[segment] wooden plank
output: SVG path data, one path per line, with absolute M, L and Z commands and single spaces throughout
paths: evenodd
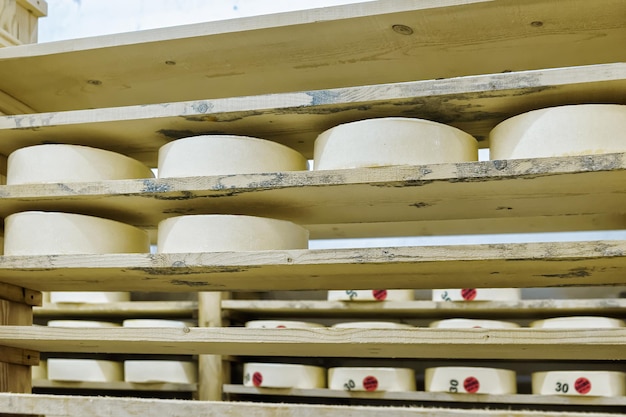
M 33 309 L 33 313 L 36 318 L 87 317 L 111 317 L 122 318 L 155 317 L 193 317 L 197 310 L 197 303 L 190 301 L 133 301 L 129 302 L 123 302 L 88 304 L 58 303 L 48 303 L 41 307 L 37 307 Z
M 39 364 L 39 353 L 34 351 L 7 347 L 0 345 L 0 358 L 1 362 L 9 364 L 23 365 L 34 366 Z
M 198 253 L 20 256 L 0 256 L 0 281 L 44 291 L 70 291 L 79 288 L 83 291 L 261 291 L 284 290 L 357 289 L 379 288 L 382 276 L 388 289 L 402 288 L 428 289 L 432 288 L 537 287 L 585 285 L 623 285 L 626 265 L 626 240 L 607 241 L 500 244 L 370 248 L 356 249 L 292 250 Z
M 218 355 L 199 355 L 198 360 L 198 374 L 199 378 L 198 391 L 198 400 L 205 400 L 218 401 L 222 400 L 222 384 L 229 381 L 230 373 L 228 372 L 228 366 L 224 366 L 222 357 Z M 198 295 L 198 325 L 201 327 L 222 327 L 222 316 L 221 303 L 223 296 L 221 292 L 200 292 Z
M 622 48 L 625 35 L 624 15 L 626 6 L 622 0 L 565 0 L 559 8 L 550 0 L 532 0 L 521 3 L 516 0 L 385 0 L 254 17 L 27 46 L 0 51 L 0 89 L 39 111 L 53 111 L 200 99 L 259 94 L 470 75 L 623 61 Z
M 181 328 L 137 329 L 123 328 L 87 329 L 22 326 L 2 326 L 0 330 L 0 340 L 7 346 L 45 352 L 173 354 L 225 354 L 239 356 L 399 358 L 429 358 L 541 360 L 626 360 L 626 328 L 578 330 L 532 329 L 528 328 L 510 329 L 440 329 L 422 328 L 400 329 L 347 329 L 327 328 L 305 329 L 255 329 L 239 327 L 217 328 Z
M 135 417 L 141 415 L 166 415 L 170 417 L 186 417 L 197 415 L 212 417 L 230 416 L 235 417 L 253 416 L 260 417 L 377 417 L 383 414 L 388 417 L 456 417 L 477 416 L 476 410 L 469 410 L 419 407 L 401 407 L 335 406 L 321 405 L 242 403 L 174 400 L 164 400 L 129 398 L 85 397 L 54 395 L 20 395 L 0 394 L 0 412 L 10 412 L 20 414 L 42 414 L 67 417 L 100 416 Z M 563 412 L 545 412 L 514 410 L 486 410 L 480 410 L 480 416 L 495 417 L 612 417 L 616 414 L 604 413 L 585 413 L 573 411 Z
M 28 306 L 38 306 L 42 305 L 42 295 L 40 292 L 4 283 L 0 283 L 0 299 L 14 302 L 20 304 L 24 304 Z
M 0 392 L 31 393 L 31 366 L 14 362 L 21 362 L 38 361 L 38 355 L 36 352 L 18 352 L 14 349 L 5 349 L 13 347 L 4 344 L 3 338 L 0 336 L 0 355 Z M 17 302 L 9 301 L 0 299 L 0 327 L 1 331 L 5 331 L 13 326 L 22 326 L 31 327 L 32 323 L 32 307 L 28 305 Z M 26 357 L 18 358 L 14 355 L 19 355 L 25 353 Z M 26 350 L 33 351 L 31 348 Z M 31 358 L 27 357 L 31 354 Z
M 0 186 L 0 218 L 24 210 L 64 211 L 110 218 L 147 228 L 153 228 L 164 218 L 184 214 L 223 213 L 245 214 L 286 219 L 311 228 L 312 238 L 404 235 L 478 233 L 493 233 L 566 230 L 618 230 L 626 228 L 626 196 L 623 192 L 626 166 L 626 153 L 602 155 L 494 161 L 320 171 L 287 172 L 225 176 L 133 180 L 54 184 L 39 184 Z
M 500 404 L 544 405 L 583 406 L 608 406 L 621 407 L 626 406 L 626 397 L 583 397 L 569 396 L 517 394 L 513 395 L 471 394 L 459 394 L 417 391 L 413 392 L 365 392 L 324 389 L 286 389 L 246 387 L 242 385 L 230 384 L 224 386 L 224 393 L 233 394 L 259 396 L 289 396 L 315 398 L 350 399 L 359 399 L 413 402 L 438 402 L 450 404 L 459 403 Z
M 44 143 L 71 143 L 104 148 L 127 154 L 156 168 L 158 148 L 172 140 L 192 135 L 225 133 L 259 137 L 282 143 L 312 158 L 314 141 L 318 134 L 338 124 L 370 118 L 397 116 L 423 118 L 449 124 L 474 135 L 483 147 L 488 147 L 488 133 L 496 124 L 509 117 L 534 109 L 565 104 L 596 103 L 626 104 L 626 62 L 566 68 L 471 76 L 456 78 L 255 96 L 199 100 L 184 102 L 77 111 L 19 115 L 0 118 L 0 153 L 8 154 L 21 147 Z M 6 113 L 17 108 L 6 107 L 0 109 Z M 17 110 L 33 113 L 21 105 Z
M 286 317 L 293 318 L 311 317 L 338 318 L 372 318 L 376 317 L 395 318 L 453 318 L 457 317 L 472 318 L 541 318 L 559 316 L 584 315 L 592 315 L 626 318 L 626 299 L 588 299 L 574 300 L 541 299 L 537 300 L 522 300 L 513 302 L 491 301 L 476 303 L 435 302 L 431 301 L 355 302 L 305 300 L 222 300 L 222 308 L 227 314 L 239 317 L 260 318 Z
M 24 9 L 25 9 L 32 14 L 37 17 L 43 17 L 47 16 L 48 10 L 48 3 L 44 0 L 17 0 L 17 3 Z
M 120 381 L 96 382 L 85 381 L 81 382 L 58 381 L 54 381 L 42 379 L 35 379 L 33 382 L 33 388 L 57 389 L 78 390 L 124 391 L 159 391 L 182 392 L 193 392 L 197 390 L 197 384 L 167 383 L 132 383 Z

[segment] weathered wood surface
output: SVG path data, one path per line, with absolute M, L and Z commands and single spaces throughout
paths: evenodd
M 464 403 L 492 404 L 555 405 L 612 406 L 617 407 L 626 406 L 626 397 L 580 397 L 571 396 L 518 394 L 514 395 L 470 394 L 458 394 L 434 392 L 370 392 L 348 391 L 325 389 L 287 389 L 246 387 L 242 385 L 228 384 L 224 386 L 224 393 L 251 396 L 275 396 L 308 397 L 335 399 L 360 399 L 417 402 Z
M 31 370 L 30 365 L 38 363 L 39 358 L 38 351 L 33 349 L 16 348 L 5 344 L 3 338 L 0 336 L 0 392 L 27 393 L 31 392 Z M 0 299 L 0 331 L 6 331 L 14 326 L 22 326 L 31 327 L 32 323 L 32 306 L 23 303 Z
M 164 254 L 55 255 L 43 256 L 0 256 L 0 281 L 43 291 L 70 291 L 79 288 L 83 291 L 255 291 L 290 290 L 357 289 L 380 288 L 382 278 L 387 289 L 400 288 L 428 289 L 432 288 L 535 287 L 585 285 L 621 285 L 625 284 L 626 254 L 626 240 L 609 241 L 395 247 L 351 249 L 293 250 Z
M 626 153 L 601 155 L 388 167 L 181 178 L 0 186 L 0 217 L 26 210 L 64 211 L 105 217 L 152 229 L 164 218 L 188 214 L 246 214 L 291 220 L 310 229 L 312 238 L 358 237 L 587 230 L 617 230 L 626 228 L 626 196 L 624 192 Z
M 623 18 L 626 6 L 622 0 L 566 0 L 559 8 L 550 0 L 519 1 L 515 0 L 387 0 L 278 14 L 19 47 L 0 51 L 0 90 L 38 111 L 55 111 L 284 92 L 458 76 L 622 61 L 626 26 Z
M 55 381 L 40 379 L 33 379 L 33 388 L 58 389 L 65 389 L 69 392 L 77 392 L 74 390 L 88 390 L 111 391 L 159 391 L 182 392 L 193 392 L 197 390 L 197 384 L 167 383 L 134 383 L 119 381 L 97 382 L 81 381 L 83 382 Z
M 197 302 L 189 301 L 133 301 L 129 302 L 95 303 L 73 304 L 75 303 L 48 303 L 41 307 L 34 307 L 33 312 L 35 318 L 88 317 L 134 318 L 147 317 L 193 317 L 197 311 Z
M 31 290 L 17 286 L 12 285 L 0 282 L 0 300 L 5 300 L 29 306 L 38 306 L 42 305 L 42 295 L 40 292 Z
M 123 328 L 87 329 L 22 326 L 1 326 L 0 339 L 5 346 L 49 352 L 171 354 L 220 354 L 244 356 L 343 357 L 383 358 L 424 358 L 552 360 L 626 360 L 626 328 L 577 330 L 532 329 L 528 328 L 510 329 L 439 329 L 423 328 L 401 329 L 344 329 L 330 328 L 308 329 L 255 329 L 239 327 L 217 328 L 151 328 L 139 329 Z
M 488 133 L 498 123 L 507 118 L 530 110 L 563 104 L 604 103 L 626 104 L 626 62 L 566 68 L 471 76 L 457 78 L 253 96 L 202 100 L 111 108 L 0 117 L 0 154 L 7 155 L 17 148 L 44 143 L 72 143 L 104 148 L 126 154 L 156 168 L 158 148 L 174 139 L 201 134 L 232 134 L 259 137 L 285 144 L 312 158 L 314 141 L 318 134 L 341 123 L 371 118 L 397 116 L 422 118 L 452 125 L 475 136 L 483 147 L 488 147 Z M 13 104 L 13 110 L 31 114 L 30 108 Z
M 409 408 L 403 407 L 332 406 L 324 405 L 243 403 L 173 400 L 163 400 L 128 398 L 82 397 L 54 395 L 14 395 L 0 394 L 0 412 L 10 412 L 20 414 L 44 414 L 54 416 L 77 417 L 91 416 L 98 417 L 112 416 L 121 417 L 133 417 L 155 415 L 165 415 L 169 417 L 186 417 L 200 415 L 210 417 L 220 417 L 224 416 L 241 417 L 376 417 L 383 415 L 390 417 L 466 417 L 479 415 L 489 417 L 612 417 L 616 414 L 604 413 L 585 413 L 572 411 L 562 412 L 548 412 L 513 410 L 470 410 L 414 407 Z
M 222 309 L 229 315 L 251 319 L 270 318 L 278 317 L 295 319 L 308 317 L 341 318 L 366 318 L 373 319 L 377 317 L 414 319 L 431 318 L 455 318 L 459 317 L 470 318 L 542 318 L 575 315 L 608 316 L 626 318 L 626 299 L 587 299 L 573 300 L 542 299 L 538 300 L 468 302 L 442 302 L 424 301 L 356 302 L 301 300 L 222 300 Z

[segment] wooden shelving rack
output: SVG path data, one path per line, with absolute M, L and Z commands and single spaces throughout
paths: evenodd
M 0 110 L 14 115 L 0 117 L 0 156 L 25 146 L 43 143 L 75 143 L 119 151 L 155 167 L 158 147 L 174 139 L 201 133 L 233 133 L 262 137 L 289 145 L 311 158 L 315 135 L 341 122 L 387 116 L 421 117 L 453 125 L 472 134 L 487 148 L 489 129 L 508 117 L 533 109 L 562 104 L 595 103 L 626 104 L 626 3 L 620 0 L 493 0 L 383 0 L 374 2 L 110 36 L 0 49 Z M 253 329 L 221 326 L 223 312 L 240 317 L 296 316 L 298 308 L 286 302 L 221 300 L 220 292 L 372 288 L 383 273 L 388 288 L 618 286 L 626 284 L 626 240 L 556 242 L 183 254 L 66 255 L 0 258 L 0 387 L 0 413 L 60 416 L 109 415 L 252 415 L 379 416 L 384 410 L 360 396 L 320 389 L 256 393 L 230 382 L 218 356 L 435 360 L 528 361 L 583 364 L 612 361 L 621 368 L 626 358 L 626 329 L 558 330 L 449 330 L 422 328 L 395 330 L 333 329 Z M 162 218 L 192 213 L 239 213 L 284 218 L 307 226 L 314 238 L 368 237 L 602 230 L 623 230 L 626 225 L 626 153 L 522 160 L 206 177 L 0 186 L 0 218 L 22 210 L 53 210 L 103 216 L 153 230 Z M 179 354 L 200 355 L 199 401 L 68 396 L 31 394 L 30 366 L 37 364 L 40 352 Z M 33 307 L 41 304 L 41 291 L 76 290 L 199 292 L 198 313 L 200 327 L 187 329 L 73 329 L 32 327 Z M 417 392 L 380 395 L 386 416 L 541 415 L 607 415 L 624 410 L 624 398 L 573 399 L 549 396 L 460 396 Z M 603 314 L 624 318 L 623 299 L 484 304 L 481 308 L 418 302 L 405 303 L 375 311 L 390 317 L 498 316 L 541 317 L 555 314 Z M 309 301 L 303 309 L 317 316 L 372 317 L 368 308 Z M 216 401 L 235 393 L 261 398 L 322 398 L 335 405 L 251 403 Z M 495 404 L 537 405 L 540 411 L 489 410 Z M 73 313 L 38 310 L 37 315 Z M 479 410 L 463 409 L 470 403 Z

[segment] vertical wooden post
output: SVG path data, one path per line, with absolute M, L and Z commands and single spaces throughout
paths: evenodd
M 224 382 L 229 382 L 229 367 L 227 363 L 223 362 L 221 356 L 215 355 L 199 355 L 199 376 L 198 399 L 208 401 L 218 401 L 222 400 L 222 390 Z M 222 327 L 222 313 L 221 302 L 222 298 L 226 298 L 229 294 L 218 292 L 202 292 L 198 294 L 198 321 L 200 327 Z

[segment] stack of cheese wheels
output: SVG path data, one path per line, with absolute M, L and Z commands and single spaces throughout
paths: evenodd
M 456 128 L 427 120 L 393 117 L 358 121 L 339 125 L 320 134 L 314 143 L 314 170 L 322 170 L 401 165 L 434 164 L 438 163 L 472 161 L 478 160 L 477 141 L 472 136 Z
M 530 323 L 530 327 L 536 328 L 559 329 L 571 329 L 575 328 L 580 329 L 611 328 L 618 328 L 626 326 L 623 320 L 605 317 L 587 316 L 573 316 L 571 317 L 561 317 L 535 321 Z
M 496 320 L 474 319 L 455 318 L 451 319 L 448 319 L 437 321 L 430 323 L 429 327 L 434 328 L 454 329 L 469 328 L 503 329 L 517 328 L 520 327 L 517 323 Z
M 53 358 L 52 357 L 47 359 L 47 376 L 49 380 L 79 382 L 111 382 L 123 380 L 123 366 L 121 362 L 106 360 L 87 359 Z M 55 320 L 47 322 L 49 327 L 95 328 L 102 328 L 121 327 L 116 323 L 80 320 Z
M 244 136 L 222 135 L 204 135 L 175 140 L 159 148 L 158 165 L 158 173 L 160 178 L 175 177 L 240 174 L 307 170 L 307 161 L 301 154 L 283 145 L 270 141 Z
M 294 329 L 317 328 L 324 328 L 325 326 L 321 324 L 317 323 L 297 321 L 287 320 L 253 320 L 245 323 L 245 327 L 249 328 L 268 329 L 273 329 L 290 328 Z
M 13 214 L 5 218 L 5 255 L 35 255 L 80 254 L 128 253 L 149 253 L 149 241 L 148 234 L 144 231 L 129 225 L 107 219 L 75 214 L 52 212 L 29 211 Z
M 168 383 L 191 384 L 197 382 L 197 367 L 195 363 L 191 361 L 168 360 L 158 359 L 153 360 L 149 359 L 142 359 L 138 360 L 124 360 L 124 381 L 132 383 Z M 193 327 L 194 323 L 184 321 L 156 319 L 130 319 L 123 321 L 123 327 L 128 328 L 151 328 L 155 329 L 166 328 L 184 328 Z
M 521 299 L 521 291 L 517 288 L 465 288 L 463 289 L 437 289 L 433 290 L 432 297 L 432 301 L 517 301 Z
M 326 386 L 325 369 L 321 367 L 305 365 L 295 364 L 257 363 L 246 363 L 243 370 L 244 374 L 243 380 L 244 386 L 250 387 L 267 388 L 295 388 L 304 389 L 323 388 Z
M 158 228 L 158 240 L 157 251 L 161 253 L 241 251 L 296 249 L 306 249 L 308 245 L 308 231 L 300 226 L 287 221 L 250 216 L 236 215 L 190 215 L 170 218 L 160 222 Z
M 515 394 L 517 390 L 516 383 L 516 375 L 514 371 L 502 369 L 475 367 L 437 367 L 425 369 L 425 391 L 434 392 L 466 393 L 473 394 Z
M 396 290 L 376 289 L 374 290 L 334 290 L 328 291 L 328 300 L 331 301 L 409 301 L 414 299 L 414 290 Z
M 358 391 L 372 392 L 389 391 L 416 391 L 415 374 L 414 369 L 402 368 L 376 367 L 336 367 L 328 369 L 328 384 L 329 388 L 335 390 Z
M 44 183 L 94 181 L 123 179 L 152 178 L 153 174 L 149 168 L 138 161 L 121 154 L 105 150 L 76 145 L 56 144 L 38 145 L 19 149 L 9 154 L 7 172 L 7 184 L 19 184 Z
M 332 326 L 333 328 L 356 329 L 402 329 L 413 328 L 415 327 L 407 324 L 393 322 L 381 321 L 360 321 L 356 322 L 348 322 L 338 323 Z
M 127 302 L 131 299 L 129 292 L 83 292 L 78 291 L 74 292 L 50 292 L 50 303 L 104 303 Z
M 595 396 L 622 396 L 626 395 L 626 373 L 614 371 L 570 371 L 563 371 L 536 372 L 532 374 L 532 394 L 545 395 Z
M 547 157 L 626 152 L 626 105 L 602 104 L 581 104 L 547 108 L 533 111 L 510 118 L 497 125 L 490 133 L 490 151 L 491 159 L 502 159 Z

